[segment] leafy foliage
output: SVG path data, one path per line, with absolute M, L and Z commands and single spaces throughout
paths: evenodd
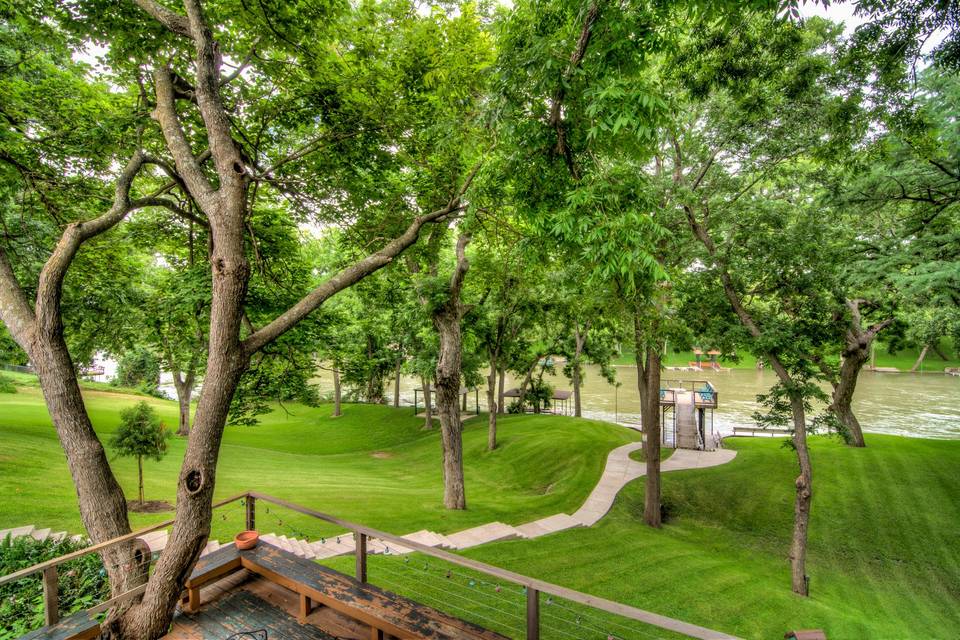
M 59 615 L 64 617 L 96 605 L 109 597 L 109 586 L 100 558 L 97 554 L 88 554 L 58 566 L 58 583 Z M 12 640 L 44 625 L 42 574 L 35 574 L 26 578 L 0 586 L 0 640 Z M 4 575 L 85 548 L 87 544 L 65 539 L 59 541 L 49 538 L 41 542 L 27 535 L 12 540 L 9 536 L 0 543 L 0 574 Z

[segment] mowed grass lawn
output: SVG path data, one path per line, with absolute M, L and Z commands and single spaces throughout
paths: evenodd
M 609 450 L 639 437 L 635 432 L 604 423 L 553 416 L 503 416 L 500 421 L 498 450 L 486 452 L 486 416 L 465 422 L 464 447 L 468 510 L 459 512 L 443 509 L 439 427 L 427 431 L 412 410 L 346 403 L 342 418 L 331 418 L 331 406 L 286 405 L 265 416 L 259 426 L 227 426 L 217 474 L 216 498 L 224 498 L 251 488 L 401 535 L 424 527 L 448 533 L 495 520 L 515 524 L 579 507 L 600 477 Z M 0 395 L 0 529 L 28 524 L 73 532 L 83 531 L 65 458 L 37 387 L 20 385 L 18 393 Z M 145 399 L 155 407 L 168 425 L 176 426 L 175 402 L 99 390 L 86 390 L 84 394 L 95 429 L 105 443 L 118 424 L 120 409 Z M 176 501 L 176 480 L 187 440 L 173 436 L 167 456 L 160 462 L 144 460 L 146 499 Z M 276 509 L 260 509 L 258 527 L 281 534 L 328 532 L 318 522 Z M 135 499 L 137 490 L 136 459 L 116 457 L 107 447 L 112 466 L 128 497 Z M 242 526 L 241 507 L 237 503 L 215 515 L 213 535 L 227 541 Z M 130 514 L 134 527 L 170 518 L 168 514 Z
M 812 597 L 802 598 L 792 594 L 787 556 L 791 532 L 795 455 L 777 439 L 726 439 L 726 444 L 739 452 L 733 463 L 715 468 L 664 474 L 664 499 L 672 516 L 660 532 L 639 524 L 643 511 L 643 480 L 636 481 L 622 491 L 612 512 L 594 528 L 570 530 L 534 541 L 504 541 L 465 552 L 470 557 L 663 614 L 748 638 L 781 638 L 788 628 L 823 628 L 830 639 L 960 638 L 960 441 L 925 440 L 868 434 L 868 448 L 860 450 L 845 447 L 828 438 L 813 438 L 814 492 L 808 563 Z
M 745 638 L 776 638 L 793 628 L 823 628 L 831 640 L 870 638 L 956 638 L 960 617 L 960 441 L 922 440 L 869 434 L 867 449 L 852 449 L 826 438 L 813 438 L 814 496 L 808 559 L 812 596 L 804 599 L 791 593 L 787 554 L 791 532 L 795 457 L 778 439 L 727 439 L 739 455 L 722 467 L 664 474 L 663 485 L 669 519 L 661 531 L 642 525 L 643 480 L 632 482 L 620 495 L 611 513 L 594 527 L 571 530 L 537 539 L 494 543 L 464 552 L 471 558 Z M 438 433 L 424 430 L 410 410 L 346 404 L 344 418 L 330 419 L 330 407 L 277 409 L 259 427 L 227 427 L 216 492 L 222 497 L 251 487 L 400 534 L 425 527 L 446 533 L 496 519 L 513 524 L 578 507 L 598 478 L 608 450 L 637 438 L 636 432 L 594 422 L 546 416 L 506 416 L 501 421 L 501 449 L 486 453 L 484 418 L 468 421 L 464 437 L 469 511 L 454 513 L 442 509 Z M 0 528 L 27 523 L 79 531 L 75 499 L 62 453 L 36 388 L 20 387 L 18 395 L 0 394 L 0 505 Z M 418 557 L 375 556 L 370 559 L 371 581 L 489 626 L 513 633 L 523 621 L 523 594 L 507 585 L 493 585 L 464 570 L 448 576 L 443 563 Z M 546 637 L 620 637 L 667 637 L 648 627 L 636 635 L 618 634 L 610 619 L 580 617 L 558 603 L 542 605 L 546 629 L 567 627 Z M 183 441 L 175 438 L 163 463 L 146 462 L 148 498 L 172 500 Z M 141 398 L 122 394 L 86 391 L 94 423 L 104 438 L 116 427 L 119 409 Z M 315 523 L 260 504 L 257 528 L 289 535 L 327 533 Z M 242 510 L 236 505 L 215 515 L 214 535 L 225 541 L 242 525 Z M 118 458 L 113 463 L 129 496 L 136 492 L 135 462 Z M 176 417 L 173 403 L 150 399 L 171 425 Z M 352 558 L 337 558 L 328 563 L 349 572 Z M 135 525 L 165 517 L 134 515 Z

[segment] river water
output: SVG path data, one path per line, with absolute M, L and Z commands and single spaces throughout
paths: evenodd
M 960 439 L 960 378 L 938 373 L 875 373 L 866 371 L 861 374 L 854 399 L 854 408 L 865 431 L 919 437 Z M 728 433 L 736 426 L 756 426 L 752 416 L 759 407 L 756 396 L 767 391 L 776 381 L 776 375 L 770 370 L 735 369 L 721 372 L 691 372 L 663 371 L 663 380 L 709 380 L 717 390 L 719 405 L 714 414 L 714 428 L 721 433 Z M 616 368 L 619 386 L 613 387 L 600 375 L 598 367 L 588 365 L 582 391 L 583 416 L 614 422 L 640 423 L 640 412 L 637 388 L 637 369 L 633 366 L 620 366 Z M 419 381 L 405 377 L 401 379 L 401 403 L 412 406 L 415 388 L 419 388 Z M 328 372 L 322 371 L 318 381 L 322 393 L 332 393 L 332 380 Z M 569 381 L 564 377 L 547 375 L 546 379 L 557 389 L 570 389 Z M 479 388 L 479 409 L 486 410 L 485 385 Z M 386 396 L 392 400 L 394 387 L 391 380 L 386 389 Z M 469 409 L 474 408 L 474 395 L 471 391 L 469 398 Z M 507 388 L 518 386 L 508 375 Z M 418 394 L 421 407 L 423 394 Z

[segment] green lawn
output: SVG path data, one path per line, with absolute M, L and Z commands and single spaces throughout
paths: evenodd
M 792 519 L 794 456 L 777 438 L 726 440 L 739 454 L 731 464 L 716 468 L 664 474 L 663 491 L 672 518 L 660 532 L 640 525 L 643 509 L 643 480 L 636 481 L 623 491 L 610 515 L 593 528 L 567 531 L 535 541 L 513 541 L 489 545 L 466 552 L 470 557 L 684 620 L 750 638 L 775 638 L 792 628 L 823 628 L 831 640 L 850 638 L 955 638 L 960 624 L 960 480 L 960 442 L 923 440 L 870 434 L 866 450 L 851 449 L 821 437 L 812 440 L 815 492 L 809 547 L 810 598 L 800 598 L 790 593 L 787 555 Z
M 487 453 L 485 416 L 465 422 L 464 446 L 468 511 L 450 512 L 442 507 L 439 429 L 425 430 L 409 409 L 346 404 L 343 417 L 332 419 L 330 405 L 311 408 L 293 404 L 275 410 L 257 427 L 228 426 L 224 437 L 217 479 L 217 498 L 253 488 L 363 523 L 401 534 L 427 527 L 447 533 L 494 520 L 515 524 L 579 507 L 599 478 L 609 450 L 638 438 L 638 433 L 599 422 L 552 416 L 503 416 L 500 421 L 498 450 Z M 0 394 L 0 493 L 0 528 L 31 524 L 76 532 L 81 531 L 75 495 L 63 455 L 37 386 L 19 386 L 17 394 Z M 146 498 L 174 501 L 176 479 L 186 440 L 173 437 L 168 455 L 160 462 L 144 461 Z M 104 442 L 118 424 L 120 409 L 144 398 L 120 393 L 86 389 L 84 393 L 93 423 Z M 311 520 L 274 510 L 259 519 L 260 528 L 288 534 L 301 531 L 313 534 L 327 531 Z M 129 497 L 136 496 L 136 460 L 112 457 L 114 470 Z M 214 521 L 214 535 L 228 540 L 243 522 L 239 504 Z M 176 425 L 176 403 L 149 397 L 168 425 Z M 167 516 L 132 514 L 134 527 L 158 521 Z
M 808 569 L 813 596 L 805 600 L 790 593 L 787 554 L 792 518 L 794 455 L 777 439 L 727 439 L 739 454 L 732 463 L 717 468 L 664 474 L 663 488 L 669 519 L 661 531 L 642 525 L 643 480 L 634 481 L 621 494 L 612 512 L 595 527 L 570 530 L 538 539 L 491 544 L 465 552 L 470 557 L 576 589 L 747 638 L 775 638 L 792 628 L 824 628 L 829 638 L 956 638 L 960 615 L 960 441 L 926 440 L 869 434 L 867 449 L 851 449 L 826 438 L 813 438 L 814 498 Z M 446 533 L 495 519 L 514 524 L 578 507 L 597 481 L 608 451 L 638 437 L 636 432 L 599 423 L 547 415 L 507 416 L 501 422 L 501 449 L 486 453 L 484 418 L 468 421 L 464 437 L 469 511 L 453 513 L 442 509 L 438 433 L 424 430 L 410 410 L 346 404 L 344 417 L 332 420 L 329 407 L 277 409 L 259 427 L 227 427 L 217 482 L 219 497 L 253 488 L 400 534 L 426 527 Z M 62 454 L 36 387 L 21 386 L 17 394 L 0 394 L 0 528 L 29 523 L 79 532 L 74 493 Z M 371 581 L 515 635 L 523 619 L 523 593 L 462 570 L 419 556 L 375 556 L 370 559 Z M 562 602 L 543 602 L 545 638 L 665 637 L 649 628 L 627 633 L 613 620 Z M 146 462 L 148 498 L 171 500 L 184 441 L 175 438 L 163 463 Z M 140 397 L 89 389 L 86 394 L 94 423 L 103 436 L 116 427 L 118 411 Z M 257 528 L 287 535 L 327 533 L 317 523 L 260 504 Z M 215 513 L 214 534 L 223 541 L 242 526 L 242 509 L 237 505 Z M 130 496 L 136 488 L 134 461 L 121 459 L 112 462 Z M 174 403 L 150 399 L 171 425 L 176 417 Z M 353 560 L 346 556 L 330 563 L 349 571 Z M 158 520 L 164 516 L 135 516 L 135 525 Z
M 914 348 L 904 349 L 894 354 L 889 353 L 885 345 L 878 343 L 876 349 L 876 367 L 892 367 L 905 371 L 909 371 L 919 355 L 919 350 Z M 923 371 L 941 371 L 947 367 L 960 367 L 960 361 L 957 357 L 951 339 L 945 338 L 940 345 L 943 352 L 951 359 L 945 362 L 932 351 L 928 351 L 923 363 Z M 697 359 L 692 351 L 677 352 L 670 348 L 664 358 L 664 366 L 673 367 L 684 367 Z M 752 354 L 743 353 L 738 362 L 720 359 L 722 366 L 732 368 L 754 369 L 756 365 L 756 358 Z M 633 350 L 625 350 L 622 355 L 614 360 L 614 364 L 627 365 L 635 364 Z

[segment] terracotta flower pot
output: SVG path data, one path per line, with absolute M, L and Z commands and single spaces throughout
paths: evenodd
M 258 544 L 259 535 L 257 531 L 244 531 L 239 533 L 235 537 L 235 545 L 240 550 L 248 550 L 254 548 Z

